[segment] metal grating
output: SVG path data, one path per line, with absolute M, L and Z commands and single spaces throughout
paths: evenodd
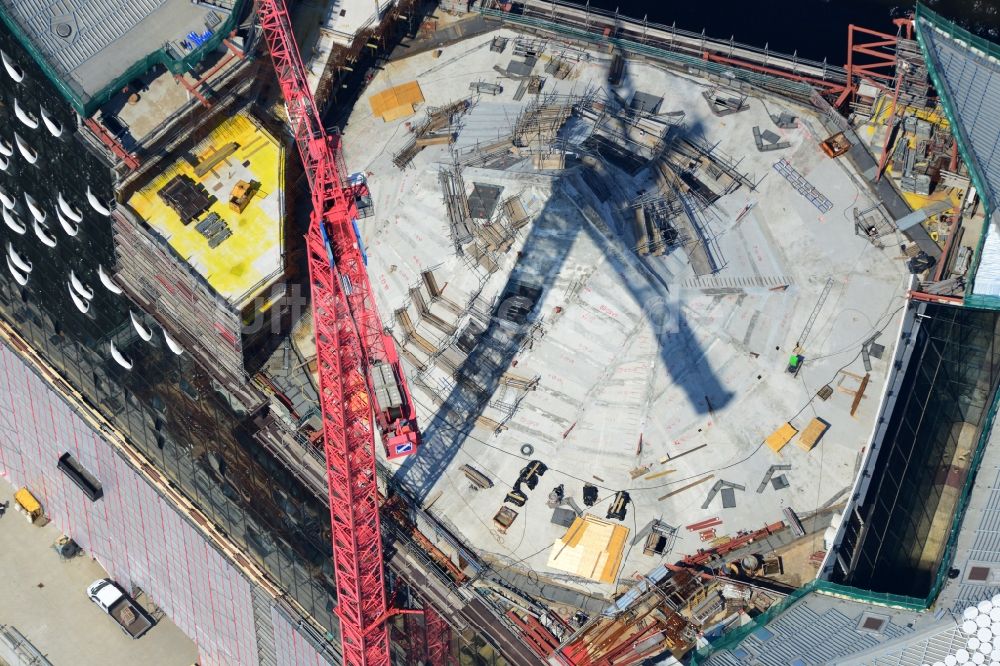
M 750 663 L 761 666 L 787 666 L 799 659 L 808 664 L 842 663 L 843 659 L 857 653 L 875 648 L 881 643 L 904 635 L 911 630 L 889 621 L 884 625 L 881 636 L 857 629 L 867 607 L 860 604 L 843 603 L 839 608 L 831 608 L 827 604 L 838 603 L 826 598 L 812 596 L 805 598 L 774 619 L 766 628 L 752 632 L 736 649 L 717 651 L 705 663 L 715 666 Z M 853 611 L 850 617 L 840 610 Z
M 55 4 L 48 0 L 18 0 L 11 3 L 11 7 L 20 22 L 31 30 L 31 35 L 65 72 L 72 71 L 96 54 L 126 34 L 132 28 L 162 6 L 167 0 L 68 0 Z M 61 24 L 71 26 L 72 31 L 69 38 L 64 39 L 57 34 L 56 27 Z
M 995 438 L 991 438 L 978 477 L 977 486 L 974 486 L 964 523 L 966 528 L 962 535 L 964 548 L 960 559 L 953 564 L 961 570 L 962 577 L 961 582 L 955 581 L 953 597 L 942 598 L 942 602 L 951 604 L 951 611 L 959 615 L 967 606 L 992 597 L 1000 590 L 995 584 L 983 584 L 970 579 L 972 565 L 993 566 L 989 568 L 995 571 L 1000 565 L 1000 467 L 996 458 L 1000 457 L 992 449 L 996 444 Z
M 903 641 L 898 645 L 890 645 L 865 659 L 858 659 L 856 663 L 864 663 L 873 666 L 919 666 L 933 663 L 942 662 L 947 655 L 952 655 L 960 648 L 966 647 L 967 637 L 949 619 L 939 631 L 925 635 L 917 640 L 909 640 Z
M 468 198 L 468 203 L 471 216 L 473 219 L 484 220 L 491 220 L 497 203 L 504 188 L 500 186 L 489 185 L 480 183 L 474 183 L 474 188 L 472 193 Z
M 794 189 L 808 200 L 823 213 L 829 212 L 833 207 L 832 202 L 798 172 L 787 160 L 783 158 L 774 164 L 774 168 L 792 185 Z

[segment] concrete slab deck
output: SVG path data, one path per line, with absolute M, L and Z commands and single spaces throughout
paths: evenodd
M 720 270 L 709 276 L 697 277 L 681 247 L 659 257 L 637 257 L 625 228 L 622 196 L 633 197 L 653 184 L 643 171 L 634 180 L 615 170 L 606 181 L 614 195 L 602 204 L 576 172 L 534 172 L 529 160 L 505 171 L 467 167 L 462 172 L 468 192 L 476 182 L 504 187 L 501 199 L 517 194 L 532 222 L 520 231 L 509 251 L 495 256 L 500 268 L 492 274 L 455 255 L 437 171 L 452 160 L 446 147 L 426 147 L 403 172 L 390 160 L 409 138 L 404 121 L 385 123 L 373 117 L 365 97 L 358 101 L 345 132 L 345 157 L 351 171 L 368 171 L 377 215 L 362 222 L 370 272 L 386 322 L 398 307 L 414 311 L 410 289 L 420 284 L 422 271 L 431 269 L 446 298 L 467 308 L 448 322 L 462 330 L 474 310 L 490 312 L 499 296 L 520 285 L 540 289 L 533 316 L 540 324 L 512 354 L 477 351 L 475 368 L 464 363 L 459 380 L 449 365 L 418 349 L 397 324 L 393 334 L 427 369 L 407 368 L 427 439 L 418 464 L 406 463 L 398 478 L 421 498 L 435 498 L 431 511 L 489 558 L 581 590 L 609 594 L 615 590 L 547 569 L 547 551 L 566 530 L 551 523 L 545 497 L 558 483 L 581 508 L 583 483 L 599 487 L 599 503 L 588 511 L 603 519 L 615 491 L 628 490 L 632 503 L 622 524 L 630 529 L 630 540 L 655 518 L 679 528 L 677 542 L 662 559 L 675 560 L 709 545 L 684 526 L 718 516 L 718 537 L 780 520 L 785 505 L 803 514 L 816 510 L 851 485 L 860 451 L 868 440 L 888 362 L 873 358 L 870 380 L 853 416 L 850 412 L 864 374 L 861 344 L 879 331 L 889 360 L 908 279 L 896 245 L 882 250 L 854 234 L 852 211 L 875 203 L 846 162 L 827 159 L 817 145 L 826 133 L 808 111 L 778 99 L 750 99 L 749 110 L 721 118 L 713 116 L 701 94 L 708 84 L 647 64 L 629 62 L 623 85 L 614 91 L 626 101 L 636 89 L 664 97 L 663 112 L 684 111 L 686 132 L 732 157 L 757 185 L 755 192 L 743 187 L 719 199 L 699 220 Z M 494 32 L 445 47 L 437 59 L 431 52 L 388 63 L 364 95 L 416 79 L 432 108 L 470 96 L 470 81 L 502 81 L 504 93 L 475 99 L 476 109 L 493 104 L 505 112 L 536 99 L 514 100 L 517 83 L 498 78 L 494 65 L 506 66 L 512 55 L 488 50 Z M 547 76 L 543 91 L 578 95 L 607 85 L 608 54 L 573 52 L 572 72 L 565 80 Z M 543 460 L 549 469 L 505 535 L 491 521 L 527 460 Z M 511 374 L 540 378 L 536 389 L 523 392 L 502 383 L 478 405 L 470 405 L 461 381 L 482 380 L 488 359 L 499 360 Z M 816 416 L 831 426 L 812 452 L 789 445 L 777 455 L 762 444 L 765 437 L 787 420 L 800 431 Z M 822 213 L 772 167 L 783 157 L 833 204 Z M 662 561 L 627 547 L 619 580 L 644 573 Z M 754 492 L 770 465 L 788 462 L 788 489 Z M 761 154 L 754 145 L 752 127 L 771 128 L 791 147 Z M 701 508 L 717 479 L 748 488 L 735 491 L 735 507 L 724 509 L 720 495 Z M 492 490 L 473 491 L 458 466 L 472 463 L 495 481 Z M 795 130 L 778 130 L 767 117 L 785 110 L 800 118 Z M 417 332 L 453 349 L 456 341 L 418 321 Z M 798 342 L 806 362 L 795 377 L 785 371 Z M 504 425 L 498 432 L 467 422 L 480 414 Z M 828 294 L 805 341 L 800 336 L 824 291 Z M 664 497 L 709 473 L 714 481 Z M 551 43 L 533 71 L 539 75 L 558 44 Z M 829 383 L 834 394 L 824 402 L 815 393 Z

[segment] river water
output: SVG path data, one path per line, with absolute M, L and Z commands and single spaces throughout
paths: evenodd
M 590 0 L 591 6 L 613 11 L 617 8 L 624 15 L 639 18 L 646 16 L 651 21 L 698 32 L 704 29 L 707 35 L 718 38 L 731 38 L 752 45 L 789 53 L 798 51 L 798 55 L 816 60 L 828 59 L 831 64 L 843 65 L 846 55 L 847 25 L 852 24 L 895 34 L 892 19 L 912 11 L 913 6 L 892 0 L 774 0 L 759 3 L 742 0 L 715 0 L 708 2 L 657 0 Z M 1000 40 L 1000 3 L 996 0 L 931 0 L 925 5 L 975 33 L 995 41 Z

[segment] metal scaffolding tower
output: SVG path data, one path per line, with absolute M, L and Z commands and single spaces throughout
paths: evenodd
M 454 662 L 451 655 L 451 630 L 447 622 L 427 603 L 424 608 L 424 616 L 426 632 L 426 648 L 428 656 L 428 663 L 434 666 L 451 666 Z
M 390 458 L 413 453 L 420 443 L 414 407 L 392 337 L 387 335 L 376 308 L 366 269 L 358 230 L 355 199 L 348 182 L 340 150 L 339 135 L 327 133 L 311 94 L 284 0 L 260 0 L 258 10 L 288 114 L 288 118 L 311 190 L 313 207 L 310 227 L 306 238 L 312 298 L 332 532 L 332 543 L 344 666 L 390 666 L 387 620 L 389 614 L 384 580 L 372 408 Z

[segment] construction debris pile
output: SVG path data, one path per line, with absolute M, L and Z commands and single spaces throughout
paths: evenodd
M 619 666 L 642 663 L 646 659 L 668 652 L 679 660 L 696 646 L 699 635 L 720 633 L 733 625 L 740 626 L 767 609 L 786 595 L 748 583 L 676 567 L 660 567 L 652 572 L 602 614 L 590 622 L 566 641 L 557 654 L 577 666 L 604 664 Z

